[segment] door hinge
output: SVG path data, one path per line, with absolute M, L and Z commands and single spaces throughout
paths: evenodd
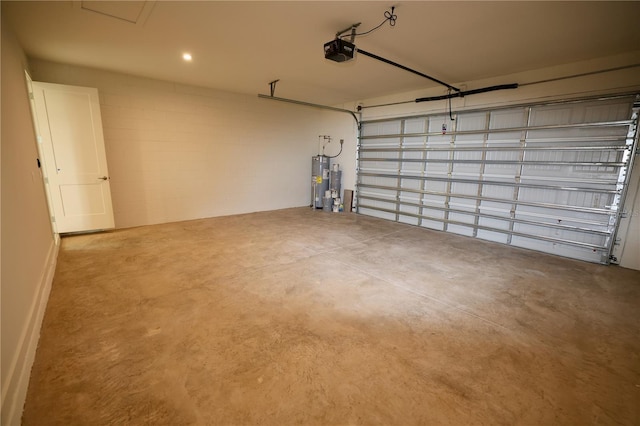
M 49 184 L 49 179 L 46 177 L 44 177 L 44 180 L 45 184 Z
M 29 92 L 29 98 L 30 100 L 34 100 L 34 96 L 33 92 Z
M 43 142 L 43 141 L 42 137 L 38 135 L 37 137 L 36 135 L 37 142 L 40 144 L 44 143 Z
M 54 223 L 56 222 L 55 216 L 51 216 L 51 222 Z

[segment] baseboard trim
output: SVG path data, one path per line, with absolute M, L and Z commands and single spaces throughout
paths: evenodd
M 1 425 L 20 425 L 32 367 L 34 361 L 42 324 L 54 277 L 59 249 L 59 238 L 53 238 L 51 244 L 47 258 L 43 268 L 36 296 L 33 300 L 29 312 L 28 321 L 21 333 L 18 349 L 7 374 L 8 378 L 2 391 L 1 416 Z

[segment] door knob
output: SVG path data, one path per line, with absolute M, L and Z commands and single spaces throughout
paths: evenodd
M 107 176 L 102 176 L 104 177 L 100 177 L 97 179 L 103 180 L 105 181 L 109 179 Z

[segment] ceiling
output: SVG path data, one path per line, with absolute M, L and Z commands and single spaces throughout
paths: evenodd
M 396 23 L 392 28 L 388 22 L 369 35 L 356 37 L 355 44 L 360 48 L 454 85 L 459 83 L 638 50 L 640 45 L 638 26 L 640 1 L 534 2 L 390 1 L 128 1 L 10 1 L 2 0 L 3 21 L 9 23 L 29 57 L 114 71 L 158 79 L 249 94 L 269 94 L 269 82 L 279 79 L 274 95 L 322 104 L 335 104 L 437 86 L 434 82 L 362 55 L 350 62 L 338 63 L 324 59 L 323 45 L 340 31 L 360 21 L 359 33 L 383 23 L 385 11 L 395 4 Z M 194 55 L 191 63 L 182 60 L 183 51 Z

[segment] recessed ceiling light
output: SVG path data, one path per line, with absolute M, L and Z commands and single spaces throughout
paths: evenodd
M 191 61 L 192 59 L 192 55 L 189 53 L 184 53 L 182 56 L 185 61 Z

